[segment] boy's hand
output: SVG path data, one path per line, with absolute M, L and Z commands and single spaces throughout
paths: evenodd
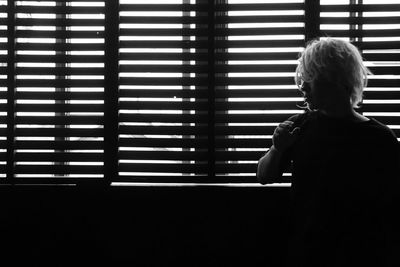
M 286 150 L 295 143 L 298 138 L 300 130 L 299 126 L 293 129 L 293 126 L 294 122 L 292 121 L 285 121 L 278 125 L 278 126 L 275 130 L 273 135 L 272 142 L 275 149 L 281 152 L 285 151 Z

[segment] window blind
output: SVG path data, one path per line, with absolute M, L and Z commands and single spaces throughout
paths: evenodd
M 217 44 L 216 119 L 216 179 L 241 182 L 254 182 L 258 159 L 263 155 L 272 144 L 272 137 L 275 127 L 290 116 L 303 111 L 295 104 L 301 104 L 302 99 L 293 81 L 294 72 L 296 68 L 298 55 L 304 48 L 305 39 L 304 30 L 304 6 L 303 1 L 247 1 L 229 0 L 223 5 L 217 6 L 221 10 L 217 18 L 223 25 L 218 33 L 216 44 Z
M 209 163 L 208 159 L 209 151 L 208 131 L 209 127 L 209 77 L 208 73 L 209 63 L 208 31 L 209 1 L 191 1 L 187 0 L 165 1 L 146 1 L 146 5 L 141 0 L 120 0 L 120 47 L 119 134 L 119 181 L 158 181 L 162 182 L 175 181 L 186 182 L 204 180 L 208 173 Z
M 321 0 L 321 23 L 320 27 L 322 36 L 330 36 L 338 38 L 343 38 L 351 41 L 359 48 L 366 63 L 373 74 L 369 76 L 368 86 L 364 92 L 364 98 L 362 106 L 360 110 L 366 116 L 375 118 L 390 127 L 399 138 L 400 136 L 400 20 L 400 5 L 398 1 L 388 0 L 358 0 L 336 1 L 334 5 L 329 1 L 325 0 Z
M 13 171 L 15 180 L 30 183 L 36 180 L 61 183 L 76 179 L 103 178 L 103 145 L 104 135 L 103 128 L 104 102 L 103 98 L 104 86 L 104 2 L 100 1 L 15 1 L 15 37 L 14 41 L 15 49 L 14 59 L 15 65 L 15 88 L 8 88 L 15 92 L 14 137 L 14 156 Z
M 293 81 L 298 56 L 309 39 L 319 36 L 329 36 L 348 39 L 358 46 L 372 72 L 361 112 L 386 124 L 400 137 L 399 34 L 400 5 L 392 0 L 331 0 L 148 0 L 144 2 L 139 0 L 0 1 L 0 183 L 78 183 L 90 181 L 112 183 L 147 182 L 162 183 L 254 183 L 258 160 L 271 145 L 273 131 L 278 124 L 292 115 L 303 112 L 301 107 L 303 100 Z M 290 170 L 285 170 L 285 181 L 290 182 Z

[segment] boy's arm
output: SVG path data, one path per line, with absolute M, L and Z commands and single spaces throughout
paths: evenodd
M 277 181 L 281 178 L 283 170 L 282 166 L 285 160 L 284 154 L 295 142 L 297 139 L 299 134 L 300 128 L 298 127 L 293 128 L 294 122 L 289 120 L 283 122 L 275 129 L 272 140 L 273 145 L 265 155 L 260 159 L 258 163 L 257 174 L 257 180 L 262 184 L 272 183 Z

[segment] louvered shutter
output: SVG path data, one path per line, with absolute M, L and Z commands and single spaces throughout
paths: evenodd
M 224 181 L 247 182 L 255 182 L 255 176 L 258 159 L 263 155 L 272 144 L 273 131 L 278 124 L 294 114 L 304 112 L 295 105 L 303 103 L 293 79 L 299 53 L 304 49 L 305 40 L 304 29 L 304 1 L 240 1 L 230 0 L 224 5 L 217 6 L 221 11 L 217 19 L 223 26 L 221 30 L 217 32 L 217 72 L 216 103 L 216 166 L 217 178 Z
M 357 0 L 338 1 L 333 4 L 332 1 L 321 0 L 321 35 L 347 39 L 353 42 L 360 50 L 367 65 L 373 73 L 369 78 L 368 86 L 364 92 L 364 99 L 361 111 L 364 115 L 375 118 L 390 127 L 395 133 L 400 141 L 400 30 L 400 5 L 398 1 L 378 0 Z
M 14 172 L 15 180 L 21 182 L 61 183 L 70 181 L 75 182 L 79 179 L 90 179 L 103 178 L 104 129 L 103 124 L 104 106 L 104 1 L 15 1 L 15 88 L 8 88 L 15 91 Z
M 158 1 L 120 0 L 120 66 L 119 77 L 120 81 L 119 100 L 119 181 L 178 182 L 203 181 L 208 172 L 208 144 L 209 103 L 208 88 L 208 16 L 208 1 L 192 1 L 186 0 Z

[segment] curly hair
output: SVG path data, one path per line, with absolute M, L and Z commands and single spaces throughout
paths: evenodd
M 295 78 L 296 84 L 300 87 L 302 81 L 315 84 L 322 84 L 332 89 L 340 87 L 344 88 L 348 94 L 353 108 L 358 108 L 363 98 L 363 90 L 367 83 L 367 75 L 372 74 L 368 68 L 364 65 L 362 57 L 358 49 L 352 43 L 339 39 L 328 38 L 324 39 L 311 41 L 299 57 L 299 63 L 296 69 Z

